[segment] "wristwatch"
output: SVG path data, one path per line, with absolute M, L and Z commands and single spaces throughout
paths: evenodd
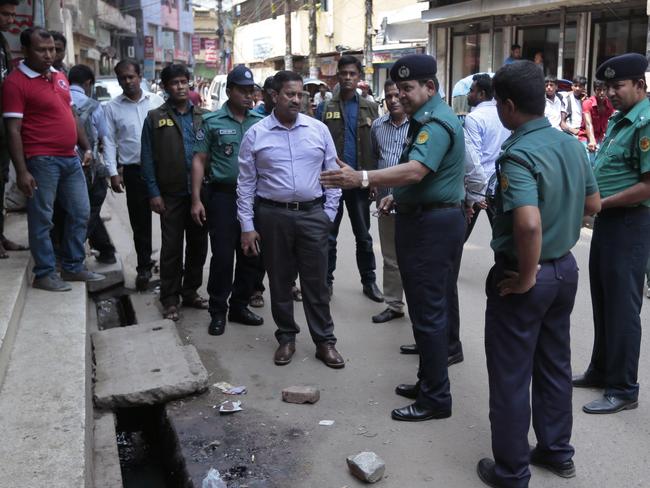
M 366 170 L 362 170 L 362 177 L 361 184 L 361 188 L 365 189 L 369 187 L 369 184 L 368 173 Z

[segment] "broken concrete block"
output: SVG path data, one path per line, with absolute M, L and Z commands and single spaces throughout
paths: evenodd
M 124 276 L 122 262 L 120 256 L 116 253 L 116 263 L 110 264 L 101 263 L 92 258 L 87 259 L 86 261 L 88 269 L 94 272 L 99 273 L 105 276 L 104 280 L 87 282 L 87 289 L 89 293 L 96 293 L 116 286 L 124 283 Z
M 358 478 L 369 483 L 374 483 L 378 481 L 383 477 L 385 470 L 385 463 L 378 455 L 373 452 L 360 452 L 362 453 L 347 457 L 347 463 L 350 470 L 353 475 Z
M 194 346 L 183 346 L 180 340 L 174 323 L 168 319 L 155 322 L 111 329 L 97 332 L 92 335 L 96 364 L 94 398 L 97 407 L 111 409 L 130 406 L 158 404 L 206 390 L 208 375 Z
M 316 403 L 320 397 L 320 392 L 316 387 L 310 386 L 292 386 L 282 390 L 282 398 L 284 402 L 301 404 L 306 403 Z

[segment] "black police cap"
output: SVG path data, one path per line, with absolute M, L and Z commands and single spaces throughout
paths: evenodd
M 645 56 L 637 53 L 627 53 L 609 59 L 601 64 L 598 68 L 595 75 L 597 79 L 607 81 L 616 81 L 630 79 L 645 78 L 645 72 L 648 66 L 648 61 Z
M 425 80 L 435 78 L 437 71 L 437 64 L 435 58 L 429 55 L 421 54 L 415 54 L 402 57 L 396 61 L 390 71 L 390 76 L 393 81 L 397 82 L 415 80 Z
M 232 84 L 244 86 L 251 86 L 255 84 L 253 75 L 250 69 L 243 65 L 238 65 L 230 71 L 227 76 L 227 84 Z

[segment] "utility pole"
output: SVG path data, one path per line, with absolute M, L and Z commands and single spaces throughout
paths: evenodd
M 364 49 L 364 55 L 365 73 L 366 81 L 372 81 L 374 70 L 372 62 L 372 50 L 373 34 L 374 34 L 372 17 L 373 13 L 373 4 L 372 0 L 365 0 L 365 26 Z
M 292 50 L 291 33 L 291 15 L 290 0 L 284 0 L 285 27 L 285 54 L 284 58 L 285 62 L 285 70 L 293 70 Z
M 225 52 L 223 46 L 224 37 L 224 33 L 222 19 L 222 0 L 217 0 L 217 8 L 216 12 L 217 18 L 217 28 L 216 32 L 218 40 L 219 71 L 220 75 L 225 73 Z
M 316 0 L 309 0 L 309 78 L 318 78 L 319 72 L 317 61 L 317 33 L 316 10 Z

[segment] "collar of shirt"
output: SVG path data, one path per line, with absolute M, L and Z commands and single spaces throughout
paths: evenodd
M 505 141 L 503 145 L 504 148 L 510 145 L 515 141 L 527 134 L 532 132 L 546 127 L 550 127 L 551 125 L 547 118 L 543 116 L 532 120 L 522 125 L 513 132 L 512 136 Z
M 388 124 L 396 128 L 398 128 L 402 126 L 407 123 L 409 122 L 408 116 L 404 116 L 401 122 L 398 124 L 395 123 L 390 115 L 390 113 L 387 113 L 381 117 L 381 123 L 386 124 Z
M 476 109 L 489 107 L 494 106 L 496 106 L 496 101 L 493 99 L 479 103 L 476 107 Z
M 418 109 L 412 118 L 421 123 L 427 118 L 424 116 L 430 113 L 441 103 L 442 103 L 442 99 L 438 93 L 437 93 L 432 97 L 423 105 Z
M 25 64 L 24 60 L 21 60 L 18 66 L 19 70 L 29 78 L 36 78 L 44 75 L 35 71 L 30 68 Z M 49 71 L 52 73 L 57 73 L 58 71 L 54 68 L 50 66 Z
M 188 115 L 193 113 L 194 104 L 192 104 L 192 102 L 188 100 L 187 105 L 186 104 L 187 109 L 186 111 L 181 113 L 173 104 L 172 106 L 169 102 L 165 102 L 168 106 L 176 115 L 180 117 Z
M 619 112 L 611 118 L 617 122 L 623 119 L 627 119 L 632 123 L 634 123 L 638 117 L 641 111 L 642 111 L 650 107 L 650 102 L 647 97 L 643 97 L 645 98 L 632 107 L 628 112 L 624 114 Z
M 117 96 L 116 100 L 122 103 L 126 101 L 127 102 L 135 104 L 139 104 L 149 99 L 154 94 L 148 92 L 142 91 L 142 94 L 140 99 L 136 101 L 134 101 L 128 97 L 123 93 Z
M 278 129 L 291 130 L 299 126 L 308 126 L 303 114 L 299 113 L 293 125 L 289 128 L 282 124 L 277 118 L 275 112 L 275 108 L 269 116 L 269 128 L 274 129 Z
M 82 86 L 76 85 L 70 85 L 70 92 L 73 92 L 81 94 L 86 95 L 85 91 Z

